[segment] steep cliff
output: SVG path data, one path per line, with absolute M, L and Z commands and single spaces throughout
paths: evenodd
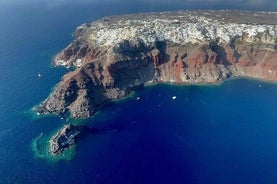
M 54 64 L 69 67 L 75 67 L 75 70 L 65 75 L 52 93 L 37 109 L 40 113 L 62 113 L 69 110 L 73 117 L 87 117 L 92 115 L 100 105 L 112 99 L 117 99 L 125 96 L 137 88 L 147 83 L 165 82 L 178 83 L 216 83 L 234 76 L 255 78 L 277 82 L 277 13 L 271 12 L 217 11 L 180 11 L 174 12 L 154 13 L 108 17 L 89 24 L 84 24 L 77 28 L 74 34 L 75 38 L 72 43 L 57 55 L 53 60 Z

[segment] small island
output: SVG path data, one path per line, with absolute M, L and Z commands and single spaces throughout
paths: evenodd
M 50 142 L 49 149 L 50 153 L 54 156 L 56 156 L 60 154 L 70 147 L 75 144 L 76 139 L 80 133 L 81 132 L 78 126 L 73 125 L 71 124 L 67 124 L 69 125 L 65 125 L 50 139 L 49 144 Z

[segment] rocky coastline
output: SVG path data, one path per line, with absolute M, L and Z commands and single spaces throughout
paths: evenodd
M 49 141 L 49 151 L 51 155 L 56 156 L 60 155 L 62 153 L 67 149 L 68 149 L 75 144 L 77 138 L 81 132 L 79 127 L 72 124 L 66 124 L 68 125 L 64 125 Z
M 92 116 L 100 106 L 110 100 L 122 98 L 128 95 L 137 88 L 147 84 L 160 82 L 193 84 L 200 83 L 217 83 L 232 77 L 248 77 L 270 81 L 277 81 L 277 13 L 273 12 L 220 11 L 180 11 L 176 12 L 167 12 L 107 17 L 97 21 L 79 26 L 74 33 L 74 40 L 54 58 L 53 62 L 55 66 L 74 67 L 76 68 L 61 78 L 60 82 L 46 100 L 36 107 L 38 113 L 52 113 L 61 114 L 69 111 L 74 118 L 87 117 Z M 53 143 L 58 139 L 52 139 L 53 153 L 57 151 Z

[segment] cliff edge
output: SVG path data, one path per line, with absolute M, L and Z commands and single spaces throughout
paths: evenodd
M 68 67 L 76 68 L 64 76 L 49 97 L 36 108 L 41 113 L 63 113 L 69 110 L 73 117 L 87 117 L 93 115 L 100 105 L 112 99 L 116 99 L 126 96 L 135 89 L 147 83 L 167 82 L 176 83 L 217 83 L 233 76 L 242 77 L 249 77 L 271 81 L 277 81 L 277 13 L 273 12 L 220 11 L 180 11 L 172 12 L 152 13 L 107 17 L 97 21 L 79 26 L 74 33 L 75 39 L 53 59 L 53 64 Z

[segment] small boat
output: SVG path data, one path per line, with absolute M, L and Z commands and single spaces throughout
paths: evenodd
M 174 100 L 178 97 L 174 96 L 173 95 L 172 100 Z

